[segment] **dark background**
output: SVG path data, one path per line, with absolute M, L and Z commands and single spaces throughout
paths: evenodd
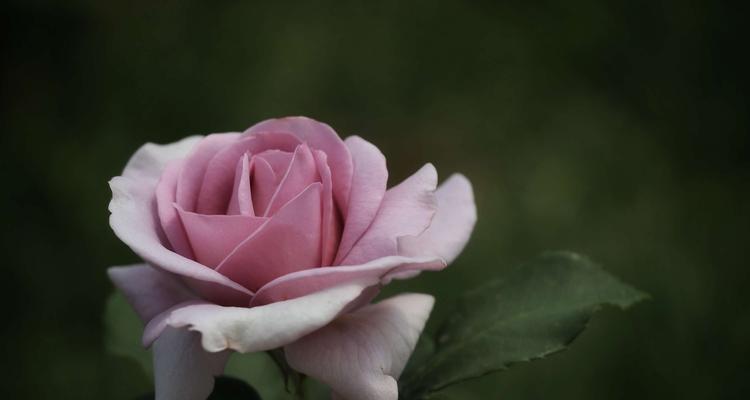
M 625 313 L 606 309 L 566 353 L 457 387 L 458 398 L 521 399 L 745 398 L 750 389 L 750 277 L 747 260 L 749 213 L 747 10 L 712 0 L 692 1 L 438 2 L 434 1 L 289 4 L 278 2 L 206 1 L 75 1 L 13 1 L 2 6 L 2 153 L 3 266 L 2 383 L 3 398 L 46 399 L 123 398 L 148 386 L 136 364 L 104 353 L 102 311 L 111 287 L 104 268 L 138 260 L 107 227 L 108 179 L 119 173 L 131 154 L 145 141 L 170 142 L 187 135 L 243 129 L 267 117 L 303 114 L 329 123 L 343 136 L 356 133 L 377 144 L 388 157 L 392 185 L 430 160 L 444 177 L 459 170 L 473 181 L 480 217 L 473 239 L 459 260 L 446 271 L 396 285 L 389 291 L 422 290 L 439 297 L 433 321 L 445 316 L 457 294 L 546 249 L 568 249 L 587 254 L 625 280 L 650 293 L 653 299 Z

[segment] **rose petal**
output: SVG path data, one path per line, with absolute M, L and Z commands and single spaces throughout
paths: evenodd
M 266 209 L 259 215 L 268 216 L 272 216 L 283 206 L 299 194 L 312 183 L 319 181 L 319 176 L 314 158 L 308 146 L 303 144 L 296 148 L 292 159 L 284 175 L 275 192 L 271 198 Z
M 156 315 L 179 303 L 195 299 L 194 295 L 177 279 L 169 274 L 151 267 L 146 264 L 132 264 L 134 265 L 112 267 L 107 270 L 109 278 L 122 293 L 127 301 L 135 311 L 143 322 L 147 323 Z
M 340 245 L 334 264 L 338 264 L 349 252 L 352 247 L 368 228 L 377 214 L 386 191 L 388 175 L 385 156 L 374 145 L 357 136 L 351 136 L 344 140 L 352 155 L 353 165 L 353 173 L 348 208 Z
M 320 291 L 308 296 L 258 307 L 224 307 L 213 304 L 188 302 L 167 311 L 154 318 L 144 331 L 144 339 L 158 337 L 161 330 L 168 326 L 177 327 L 187 327 L 202 334 L 202 344 L 204 349 L 210 352 L 217 352 L 229 349 L 244 353 L 270 350 L 287 344 L 327 324 L 338 316 L 350 302 L 357 298 L 365 288 L 372 285 L 372 281 L 357 281 Z
M 231 352 L 210 353 L 205 351 L 201 346 L 199 334 L 185 329 L 168 328 L 154 344 L 153 351 L 155 390 L 155 400 L 205 400 L 211 393 L 213 389 L 215 376 L 221 375 Z
M 276 133 L 272 132 L 250 136 L 243 135 L 240 139 L 219 151 L 210 161 L 206 169 L 197 202 L 197 212 L 203 214 L 224 214 L 232 192 L 232 184 L 234 180 L 234 173 L 238 160 L 246 153 L 252 155 L 257 154 L 269 149 L 277 149 L 285 151 L 292 151 L 302 142 L 293 135 L 286 133 Z
M 176 206 L 195 254 L 195 260 L 206 266 L 215 268 L 244 240 L 250 236 L 268 220 L 268 218 L 243 215 L 206 215 L 187 212 Z
M 167 164 L 173 160 L 184 158 L 188 153 L 203 137 L 201 136 L 191 136 L 173 143 L 162 145 L 151 143 L 147 143 L 140 147 L 129 160 L 124 169 L 122 176 L 133 179 L 139 179 L 158 180 L 161 173 Z
M 197 144 L 185 160 L 185 167 L 182 168 L 177 185 L 176 194 L 177 203 L 184 209 L 188 211 L 195 211 L 198 196 L 209 161 L 222 149 L 237 141 L 240 136 L 238 133 L 224 133 L 222 134 L 212 134 L 207 136 Z
M 469 239 L 477 219 L 476 210 L 471 184 L 463 175 L 454 174 L 436 190 L 438 209 L 428 229 L 418 236 L 407 236 L 399 239 L 399 254 L 407 256 L 435 256 L 443 258 L 447 263 L 451 263 L 461 252 Z
M 255 216 L 252 197 L 250 181 L 251 171 L 251 166 L 248 154 L 247 153 L 242 156 L 237 165 L 235 173 L 235 179 L 233 187 L 233 191 L 228 205 L 227 214 L 232 215 L 242 215 Z
M 327 157 L 325 153 L 316 149 L 313 153 L 319 174 L 319 178 L 322 183 L 322 232 L 321 236 L 322 266 L 327 266 L 332 264 L 337 249 L 339 245 L 339 239 L 341 231 L 341 226 L 333 198 L 331 172 L 327 162 Z
M 261 305 L 300 297 L 344 283 L 357 280 L 365 280 L 372 281 L 376 285 L 386 285 L 393 279 L 415 276 L 419 271 L 428 270 L 439 270 L 445 267 L 446 263 L 442 259 L 434 257 L 413 257 L 391 256 L 377 259 L 361 265 L 349 265 L 308 269 L 282 276 L 270 282 L 260 289 L 252 299 L 251 306 Z
M 328 125 L 309 118 L 299 116 L 265 120 L 249 128 L 245 134 L 255 134 L 263 132 L 288 132 L 293 134 L 313 148 L 325 152 L 328 157 L 328 162 L 332 172 L 333 188 L 334 196 L 341 210 L 347 210 L 352 174 L 352 157 L 344 143 L 335 131 Z
M 403 370 L 414 348 L 428 318 L 434 303 L 433 296 L 418 294 L 404 294 L 363 308 L 353 313 L 342 316 L 327 326 L 286 346 L 284 352 L 289 365 L 296 370 L 323 382 L 330 386 L 335 394 L 341 398 L 351 400 L 398 400 L 397 379 Z
M 252 179 L 254 209 L 257 209 L 261 216 L 267 208 L 270 201 L 277 188 L 283 174 L 276 174 L 272 166 L 263 158 L 255 157 L 253 159 L 254 169 Z
M 243 242 L 217 267 L 217 271 L 252 290 L 282 275 L 308 268 L 319 266 L 321 261 L 321 183 L 313 183 L 274 215 L 269 221 Z
M 252 293 L 245 288 L 213 270 L 180 255 L 165 247 L 163 243 L 164 238 L 160 237 L 162 231 L 155 211 L 155 190 L 160 175 L 167 161 L 184 156 L 199 138 L 194 137 L 169 145 L 163 146 L 148 144 L 138 150 L 126 167 L 122 176 L 113 178 L 110 182 L 113 196 L 109 206 L 110 214 L 110 224 L 115 234 L 137 254 L 151 265 L 186 278 L 186 283 L 205 297 L 222 304 L 241 304 L 249 301 Z
M 176 188 L 180 173 L 184 163 L 184 159 L 178 159 L 167 164 L 162 173 L 155 191 L 158 215 L 161 227 L 173 251 L 188 258 L 193 258 L 193 252 L 185 232 L 184 228 L 176 210 L 173 205 L 176 201 Z
M 434 193 L 437 181 L 437 173 L 432 164 L 428 164 L 398 185 L 388 190 L 384 197 L 379 210 L 371 225 L 353 247 L 347 256 L 343 258 L 342 264 L 356 265 L 378 258 L 398 254 L 397 238 L 402 236 L 417 235 L 423 232 L 429 225 L 436 211 L 436 202 Z
M 253 156 L 256 159 L 261 158 L 267 162 L 272 169 L 276 175 L 283 176 L 287 170 L 290 163 L 294 154 L 293 152 L 281 151 L 282 150 L 270 149 L 272 150 L 267 150 Z

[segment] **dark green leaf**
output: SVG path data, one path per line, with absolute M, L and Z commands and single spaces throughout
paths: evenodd
M 456 310 L 439 329 L 433 354 L 424 362 L 406 371 L 401 382 L 403 399 L 423 399 L 426 395 L 458 382 L 508 368 L 512 364 L 537 359 L 563 350 L 582 332 L 592 315 L 601 305 L 608 304 L 624 308 L 647 297 L 645 294 L 623 283 L 584 257 L 572 253 L 557 252 L 544 254 L 510 273 L 506 278 L 488 283 L 462 297 Z

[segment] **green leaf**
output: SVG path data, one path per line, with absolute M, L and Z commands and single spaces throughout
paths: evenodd
M 284 378 L 279 368 L 271 356 L 265 353 L 258 353 L 244 354 L 234 353 L 230 358 L 225 370 L 225 374 L 241 378 L 252 383 L 264 400 L 294 400 L 295 396 L 286 391 Z
M 404 374 L 401 381 L 403 399 L 424 399 L 430 394 L 455 383 L 505 369 L 513 364 L 538 359 L 563 350 L 582 332 L 595 311 L 607 304 L 625 308 L 648 297 L 647 295 L 618 280 L 584 257 L 572 253 L 556 252 L 544 254 L 515 270 L 503 279 L 490 282 L 462 296 L 455 313 L 439 328 L 434 353 L 423 362 L 410 368 Z
M 152 361 L 151 352 L 143 348 L 141 344 L 141 338 L 143 331 L 143 325 L 136 314 L 124 298 L 118 291 L 109 296 L 106 306 L 104 315 L 105 331 L 105 348 L 111 353 L 116 355 L 133 359 L 142 367 L 146 375 L 150 378 L 153 376 L 152 369 Z

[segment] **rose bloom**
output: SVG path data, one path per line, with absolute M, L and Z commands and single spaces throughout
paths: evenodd
M 116 235 L 144 260 L 143 264 L 110 268 L 108 274 L 146 325 L 142 343 L 153 348 L 156 399 L 205 399 L 232 352 L 247 353 L 282 348 L 289 366 L 331 386 L 334 397 L 345 399 L 398 399 L 397 382 L 430 313 L 434 299 L 425 294 L 404 294 L 371 305 L 380 288 L 394 279 L 412 278 L 424 270 L 442 270 L 464 248 L 477 218 L 471 185 L 463 175 L 453 175 L 438 187 L 436 169 L 429 163 L 398 185 L 386 190 L 388 173 L 385 157 L 374 145 L 355 135 L 342 140 L 330 126 L 302 116 L 263 121 L 243 132 L 193 136 L 168 145 L 145 144 L 133 155 L 121 175 L 111 180 L 110 224 Z

